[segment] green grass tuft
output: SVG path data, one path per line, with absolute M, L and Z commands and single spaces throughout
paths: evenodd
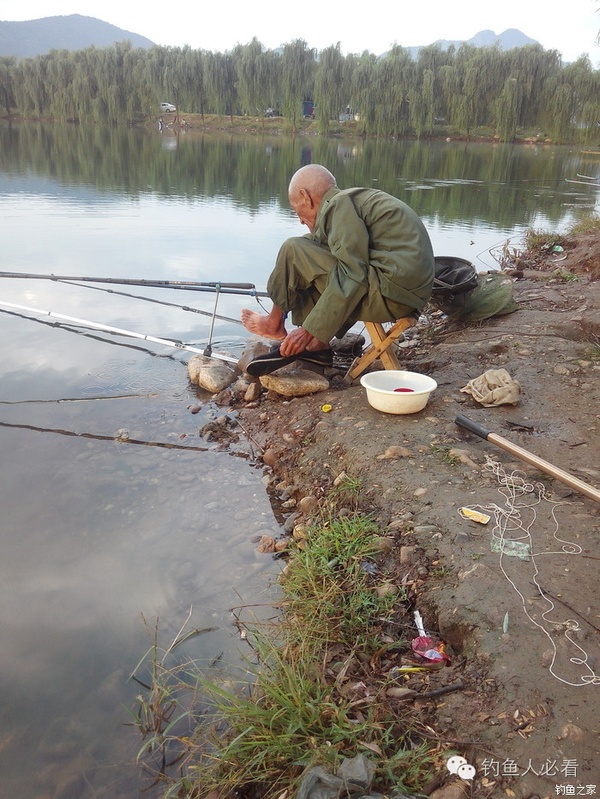
M 371 666 L 389 648 L 408 648 L 408 642 L 388 636 L 404 594 L 378 596 L 375 587 L 384 578 L 377 560 L 381 538 L 374 520 L 357 514 L 340 518 L 327 517 L 307 530 L 280 577 L 283 613 L 276 623 L 247 629 L 247 639 L 252 648 L 252 658 L 237 682 L 225 677 L 221 681 L 192 669 L 187 672 L 185 682 L 193 680 L 204 709 L 192 711 L 196 730 L 186 738 L 180 736 L 177 742 L 185 750 L 178 762 L 179 776 L 166 782 L 165 798 L 196 799 L 214 790 L 219 797 L 241 796 L 274 799 L 285 792 L 296 792 L 307 769 L 319 765 L 334 774 L 344 758 L 364 753 L 375 763 L 377 791 L 394 787 L 415 793 L 430 779 L 434 755 L 418 736 L 411 734 L 411 705 L 391 709 L 386 697 L 387 677 L 375 675 Z M 167 677 L 162 670 L 153 668 L 152 694 L 157 696 L 157 677 Z M 155 739 L 162 743 L 170 728 L 163 726 Z M 160 693 L 170 704 L 175 700 L 172 689 Z M 161 718 L 159 706 L 153 712 Z

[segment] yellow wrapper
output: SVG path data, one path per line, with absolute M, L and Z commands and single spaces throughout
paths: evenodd
M 487 524 L 490 520 L 490 516 L 480 512 L 467 507 L 463 507 L 459 509 L 460 514 L 464 517 L 481 524 Z

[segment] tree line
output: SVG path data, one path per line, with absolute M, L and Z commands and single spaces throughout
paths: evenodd
M 570 141 L 595 142 L 600 135 L 600 70 L 593 68 L 587 54 L 570 64 L 563 64 L 559 52 L 533 44 L 504 52 L 498 48 L 478 48 L 465 44 L 444 50 L 435 44 L 421 49 L 415 59 L 408 50 L 395 45 L 382 57 L 369 53 L 342 55 L 339 44 L 317 51 L 300 38 L 272 51 L 255 39 L 225 52 L 158 46 L 145 50 L 123 42 L 107 48 L 90 47 L 79 51 L 58 50 L 33 58 L 0 57 L 0 102 L 6 114 L 119 124 L 134 122 L 158 111 L 158 104 L 165 100 L 174 103 L 182 113 L 263 116 L 269 108 L 283 117 L 289 130 L 295 132 L 304 113 L 303 100 L 312 102 L 319 133 L 329 133 L 344 115 L 354 120 L 361 136 L 427 138 L 445 131 L 460 136 L 492 135 L 505 143 L 524 133 L 560 143 Z

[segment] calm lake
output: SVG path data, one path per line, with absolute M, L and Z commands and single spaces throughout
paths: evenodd
M 199 427 L 224 413 L 187 383 L 186 352 L 56 320 L 37 312 L 47 311 L 205 347 L 215 295 L 188 291 L 111 286 L 3 277 L 0 281 L 0 503 L 0 636 L 0 793 L 12 799 L 74 799 L 154 796 L 142 790 L 152 781 L 134 762 L 142 741 L 130 722 L 140 688 L 129 676 L 148 648 L 156 624 L 159 646 L 166 649 L 191 611 L 189 627 L 212 628 L 177 648 L 177 659 L 195 659 L 203 668 L 224 668 L 245 653 L 231 607 L 274 601 L 278 561 L 255 552 L 255 536 L 278 533 L 282 516 L 269 500 L 261 471 L 252 464 L 243 441 L 235 452 L 223 452 L 199 436 Z M 300 165 L 319 161 L 335 172 L 340 186 L 379 186 L 409 203 L 423 218 L 437 253 L 468 258 L 480 269 L 495 268 L 503 244 L 516 248 L 526 227 L 561 230 L 599 206 L 599 190 L 578 175 L 599 178 L 600 156 L 581 154 L 581 148 L 476 144 L 237 138 L 186 133 L 31 126 L 0 127 L 0 243 L 5 273 L 253 283 L 262 291 L 282 239 L 305 232 L 287 205 L 287 182 Z M 213 347 L 239 356 L 247 337 L 236 321 L 243 306 L 257 307 L 254 297 L 220 296 L 214 333 Z

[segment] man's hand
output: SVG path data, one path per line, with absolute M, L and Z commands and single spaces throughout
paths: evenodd
M 297 354 L 307 349 L 313 350 L 326 349 L 328 345 L 318 340 L 302 327 L 295 329 L 287 335 L 280 345 L 280 352 L 282 356 L 286 357 Z

